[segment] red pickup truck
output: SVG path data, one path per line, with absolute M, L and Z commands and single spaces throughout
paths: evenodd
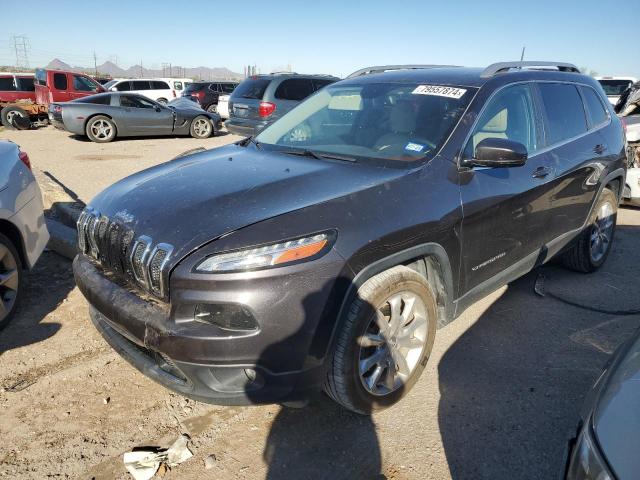
M 103 87 L 89 76 L 80 73 L 41 69 L 36 69 L 35 76 L 31 74 L 8 74 L 0 73 L 0 119 L 3 125 L 8 128 L 29 128 L 32 122 L 47 120 L 48 104 L 55 102 L 63 102 L 105 91 Z M 19 123 L 14 121 L 14 117 L 18 117 Z

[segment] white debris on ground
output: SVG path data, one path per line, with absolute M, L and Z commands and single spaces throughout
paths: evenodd
M 149 480 L 154 476 L 163 463 L 170 467 L 176 466 L 184 462 L 192 457 L 193 453 L 189 450 L 188 445 L 190 439 L 188 435 L 183 434 L 167 449 L 163 449 L 155 447 L 150 447 L 146 449 L 137 449 L 130 452 L 126 452 L 123 456 L 125 467 L 135 480 Z

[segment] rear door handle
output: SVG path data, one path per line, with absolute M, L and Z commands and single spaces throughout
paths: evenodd
M 604 153 L 607 149 L 607 146 L 603 144 L 598 144 L 593 149 L 596 154 L 600 155 Z
M 539 167 L 533 172 L 532 177 L 535 178 L 544 178 L 550 174 L 551 172 L 550 168 L 541 166 L 542 167 Z

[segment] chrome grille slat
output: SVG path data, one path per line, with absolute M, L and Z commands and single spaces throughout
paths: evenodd
M 128 278 L 158 297 L 165 298 L 165 287 L 164 270 L 173 250 L 173 246 L 166 244 L 158 244 L 154 247 L 152 239 L 146 236 L 140 236 L 136 240 L 134 230 L 117 221 L 114 221 L 92 209 L 88 206 L 81 214 L 77 222 L 78 238 L 78 247 L 81 252 L 92 256 L 107 270 L 120 276 Z

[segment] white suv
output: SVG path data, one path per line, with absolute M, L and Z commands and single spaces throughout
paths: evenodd
M 606 76 L 604 77 L 596 77 L 596 79 L 602 86 L 610 102 L 615 106 L 620 96 L 625 90 L 638 81 L 635 77 L 620 77 Z
M 110 91 L 124 91 L 139 94 L 163 104 L 165 104 L 177 97 L 175 90 L 171 88 L 169 84 L 166 80 L 158 79 L 119 79 L 108 82 L 104 87 Z

